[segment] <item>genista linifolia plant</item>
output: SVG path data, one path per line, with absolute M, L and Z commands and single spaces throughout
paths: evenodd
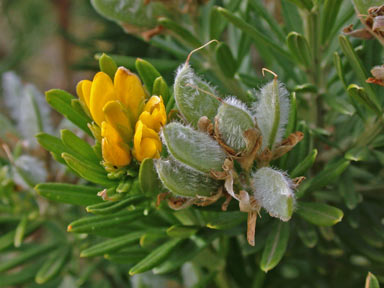
M 91 78 L 80 81 L 76 87 L 76 95 L 56 88 L 45 93 L 49 105 L 75 125 L 79 131 L 63 130 L 59 138 L 44 131 L 36 136 L 39 143 L 78 180 L 70 183 L 43 182 L 34 187 L 40 197 L 82 207 L 82 214 L 73 215 L 66 228 L 79 253 L 71 257 L 95 258 L 123 272 L 126 285 L 193 287 L 364 287 L 379 287 L 379 282 L 384 281 L 383 172 L 384 159 L 383 110 L 383 2 L 371 0 L 183 1 L 91 0 L 92 5 L 99 14 L 117 23 L 127 32 L 148 43 L 160 56 L 137 58 L 126 55 L 96 53 L 99 69 Z

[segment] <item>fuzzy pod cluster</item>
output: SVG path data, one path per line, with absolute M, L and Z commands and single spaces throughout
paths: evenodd
M 218 193 L 218 188 L 224 185 L 225 178 L 218 180 L 212 176 L 216 173 L 226 173 L 224 163 L 226 159 L 236 159 L 240 157 L 251 157 L 255 158 L 266 150 L 273 151 L 284 137 L 290 108 L 289 94 L 284 85 L 275 79 L 254 93 L 254 101 L 243 103 L 235 97 L 220 98 L 215 88 L 207 82 L 196 75 L 190 65 L 186 63 L 178 69 L 174 85 L 174 96 L 177 108 L 180 114 L 181 121 L 168 123 L 162 130 L 162 141 L 167 148 L 168 156 L 157 160 L 155 164 L 158 175 L 164 186 L 175 196 L 185 198 L 198 198 L 202 196 L 209 197 Z M 292 182 L 286 173 L 270 167 L 260 167 L 255 160 L 250 169 L 233 172 L 245 177 L 237 177 L 236 187 L 240 187 L 272 216 L 285 221 L 289 220 L 294 210 L 295 201 Z M 246 136 L 246 131 L 256 130 L 261 140 L 261 145 L 257 155 L 251 155 L 249 151 L 250 141 Z M 199 125 L 199 120 L 206 119 L 206 127 L 211 126 L 205 132 Z M 236 194 L 230 194 L 235 198 L 239 200 Z M 246 182 L 240 179 L 248 179 Z

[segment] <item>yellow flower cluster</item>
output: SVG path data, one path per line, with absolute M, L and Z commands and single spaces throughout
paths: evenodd
M 159 158 L 162 147 L 159 134 L 161 127 L 166 124 L 166 113 L 162 98 L 158 96 L 153 96 L 146 102 L 147 95 L 138 76 L 132 73 L 124 67 L 119 67 L 115 74 L 113 81 L 105 72 L 99 72 L 94 76 L 93 81 L 85 80 L 80 81 L 77 86 L 77 93 L 82 104 L 96 123 L 101 129 L 103 159 L 107 164 L 119 167 L 128 165 L 131 161 L 131 154 L 139 161 L 149 158 Z

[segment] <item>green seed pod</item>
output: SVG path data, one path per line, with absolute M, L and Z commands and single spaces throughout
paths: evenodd
M 157 160 L 155 164 L 156 169 L 160 179 L 165 187 L 173 193 L 178 196 L 188 197 L 205 196 L 210 196 L 216 193 L 219 187 L 220 182 L 213 179 L 208 176 L 208 174 L 201 173 L 192 169 L 187 166 L 182 164 L 177 161 L 171 160 Z
M 175 80 L 174 87 L 174 95 L 178 109 L 186 120 L 196 128 L 198 120 L 203 116 L 207 116 L 212 121 L 217 112 L 220 102 L 212 95 L 216 95 L 216 91 L 211 86 L 196 75 L 191 67 L 187 64 L 183 64 L 178 70 Z
M 188 166 L 199 171 L 208 173 L 212 170 L 221 171 L 226 155 L 225 151 L 220 146 L 220 145 L 207 134 L 199 131 L 197 131 L 192 128 L 176 122 L 172 122 L 163 128 L 162 136 L 163 140 L 172 156 L 179 161 Z
M 255 172 L 252 176 L 252 188 L 255 198 L 264 209 L 266 209 L 269 214 L 274 217 L 279 218 L 283 221 L 287 221 L 291 218 L 295 204 L 295 199 L 292 187 L 293 185 L 290 179 L 283 173 L 277 170 L 275 170 L 269 167 L 263 167 Z
M 263 137 L 262 149 L 268 147 L 272 150 L 277 142 L 278 144 L 282 139 L 285 133 L 285 127 L 288 121 L 290 107 L 289 94 L 284 85 L 275 79 L 263 87 L 257 95 L 258 100 L 253 107 L 257 123 Z
M 244 150 L 246 147 L 246 142 L 244 138 L 244 132 L 250 129 L 255 128 L 255 124 L 252 118 L 251 114 L 248 110 L 245 104 L 244 104 L 235 98 L 228 98 L 220 106 L 216 117 L 217 121 L 218 129 L 222 138 L 226 144 L 238 152 Z

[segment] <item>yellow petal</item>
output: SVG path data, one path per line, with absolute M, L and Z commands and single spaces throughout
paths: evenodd
M 81 102 L 83 102 L 89 110 L 90 102 L 90 98 L 92 82 L 89 80 L 82 80 L 77 84 L 76 89 L 77 94 Z
M 124 106 L 128 108 L 132 114 L 133 119 L 132 123 L 136 122 L 137 119 L 141 110 L 142 105 L 145 101 L 146 95 L 145 91 L 139 78 L 136 74 L 131 73 L 130 71 L 123 67 L 119 67 L 115 75 L 114 80 L 114 84 L 118 98 L 122 102 Z
M 120 135 L 112 125 L 104 121 L 103 123 L 102 121 L 101 136 L 104 138 L 109 139 L 107 140 L 111 143 L 123 143 L 123 140 Z
M 162 103 L 162 99 L 159 97 L 155 95 L 151 97 L 146 104 L 144 108 L 144 111 L 152 112 L 153 110 L 156 106 L 157 105 L 161 103 Z
M 136 125 L 136 129 L 134 137 L 134 155 L 137 160 L 140 161 L 144 160 L 146 158 L 159 158 L 162 146 L 159 136 L 155 131 L 147 127 L 139 120 Z
M 95 122 L 100 126 L 105 119 L 103 108 L 108 101 L 118 100 L 116 95 L 112 81 L 110 77 L 106 73 L 102 72 L 98 72 L 95 76 L 92 83 L 90 98 L 90 109 L 91 115 Z
M 129 119 L 124 107 L 123 106 L 120 101 L 110 101 L 105 104 L 103 109 L 104 115 L 107 122 L 115 128 L 125 142 L 128 143 L 132 140 L 133 132 L 132 126 Z
M 131 161 L 131 157 L 129 149 L 127 146 L 122 146 L 116 143 L 113 143 L 109 142 L 107 138 L 103 138 L 102 143 L 102 154 L 104 161 L 108 164 L 115 166 L 120 167 L 128 165 Z
M 141 114 L 139 118 L 147 127 L 156 131 L 157 132 L 159 132 L 161 127 L 165 125 L 166 123 L 166 113 L 165 106 L 164 106 L 162 98 L 157 96 L 152 96 L 146 104 L 144 108 L 144 110 Z
M 105 162 L 112 165 L 120 167 L 124 166 L 129 164 L 131 160 L 131 156 L 129 147 L 123 141 L 123 140 L 119 134 L 113 127 L 113 126 L 108 123 L 104 121 L 102 124 L 101 134 L 103 138 L 102 141 L 102 155 Z

